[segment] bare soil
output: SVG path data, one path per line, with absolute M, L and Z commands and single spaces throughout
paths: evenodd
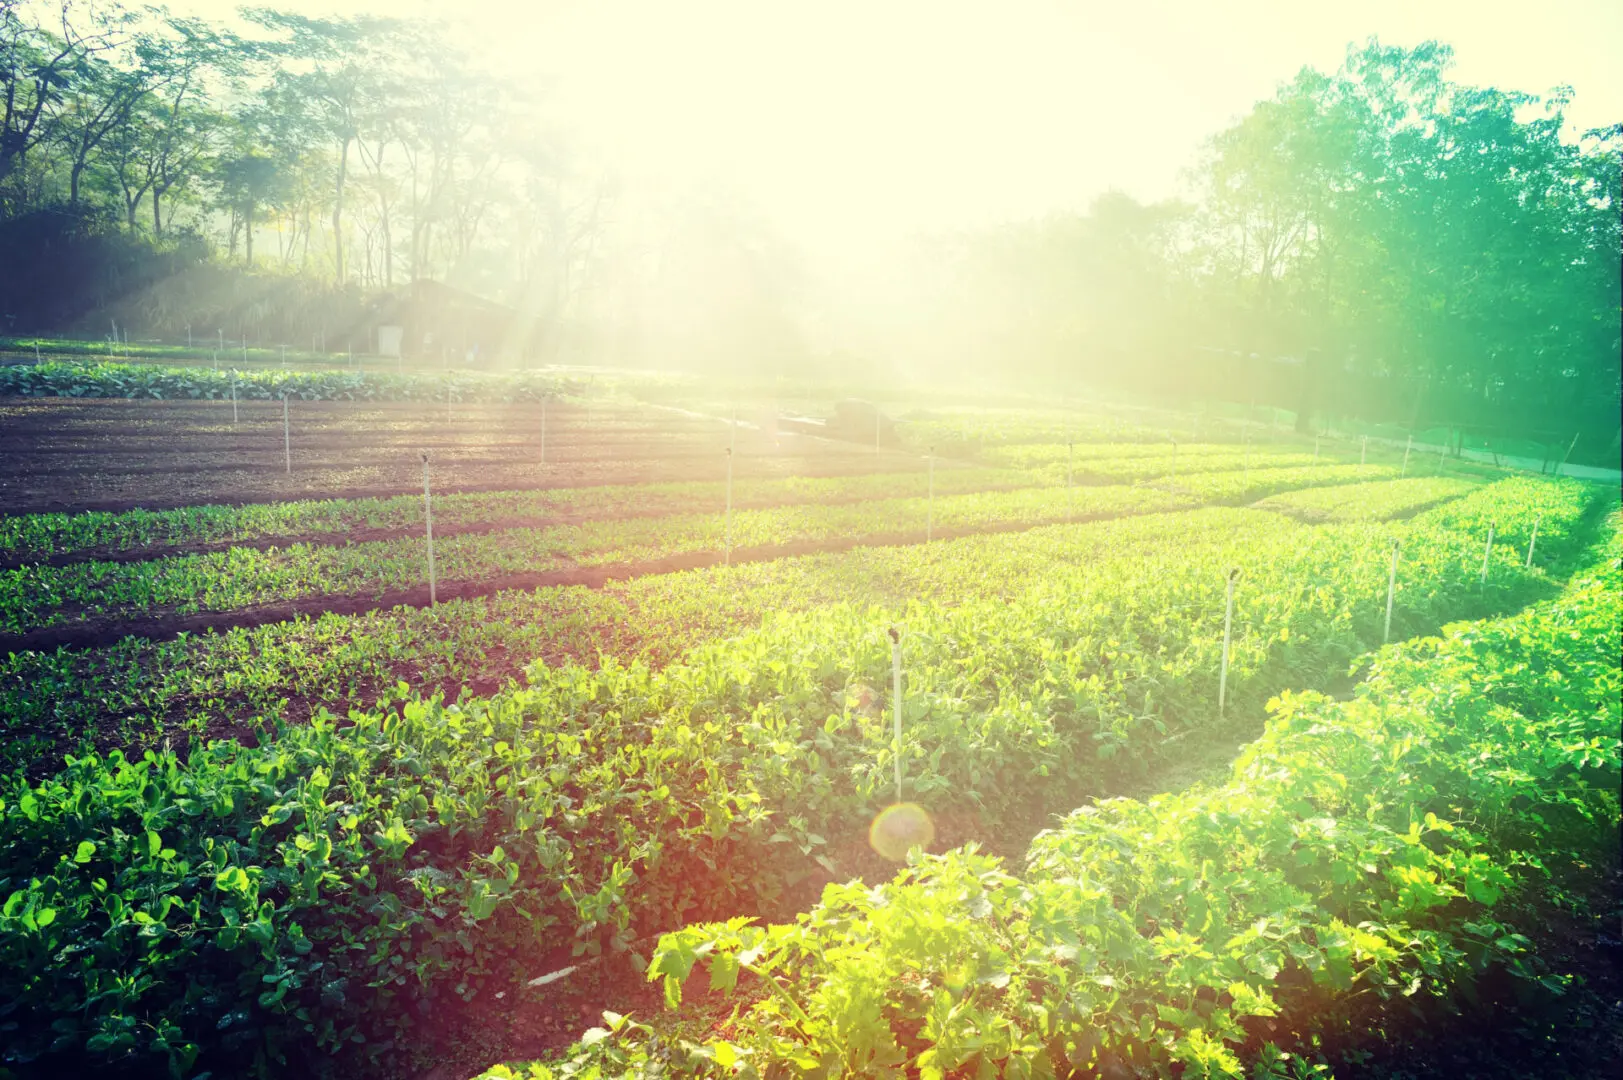
M 239 402 L 239 422 L 232 424 L 231 402 L 100 399 L 12 399 L 0 400 L 0 514 L 172 508 L 196 505 L 399 495 L 422 489 L 421 450 L 430 452 L 437 492 L 527 489 L 659 481 L 720 480 L 726 475 L 726 450 L 733 444 L 735 477 L 840 475 L 925 468 L 921 456 L 796 434 L 770 434 L 742 426 L 735 434 L 726 423 L 636 404 L 549 404 L 543 464 L 540 404 L 460 404 L 402 403 L 292 402 L 290 416 L 292 468 L 287 470 L 281 402 Z

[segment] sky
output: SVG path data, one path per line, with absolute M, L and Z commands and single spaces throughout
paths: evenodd
M 1377 0 L 1322 5 L 1294 0 L 1134 0 L 1123 2 L 825 0 L 815 3 L 730 0 L 402 0 L 287 0 L 277 6 L 314 14 L 424 14 L 453 23 L 464 44 L 500 72 L 544 86 L 550 118 L 633 185 L 669 191 L 720 190 L 808 250 L 851 250 L 924 232 L 977 227 L 1083 208 L 1108 189 L 1150 200 L 1175 195 L 1203 143 L 1307 64 L 1327 71 L 1339 65 L 1349 44 L 1377 35 L 1386 43 L 1412 45 L 1434 37 L 1455 47 L 1457 80 L 1541 93 L 1565 83 L 1577 93 L 1568 115 L 1577 129 L 1623 120 L 1623 2 L 1574 0 L 1542 9 L 1494 0 Z M 225 16 L 235 5 L 219 0 L 170 0 L 171 10 Z

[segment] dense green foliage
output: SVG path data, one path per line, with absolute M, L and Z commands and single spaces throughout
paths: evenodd
M 1573 460 L 1618 467 L 1620 239 L 1619 186 L 1623 125 L 1574 134 L 1567 122 L 1568 89 L 1544 97 L 1463 83 L 1451 77 L 1452 52 L 1435 41 L 1404 49 L 1372 40 L 1351 49 L 1336 72 L 1304 69 L 1210 141 L 1195 168 L 1198 202 L 1144 205 L 1119 192 L 1100 197 L 1088 213 L 1013 224 L 962 239 L 936 255 L 956 265 L 937 305 L 939 356 L 975 372 L 996 356 L 1001 368 L 1164 394 L 1288 407 L 1305 433 L 1317 417 L 1388 422 L 1410 430 L 1445 427 L 1566 445 L 1579 433 Z
M 1536 893 L 1551 884 L 1551 870 L 1614 840 L 1619 821 L 1622 576 L 1615 537 L 1601 569 L 1580 578 L 1560 597 L 1507 620 L 1451 625 L 1442 636 L 1385 649 L 1351 702 L 1308 691 L 1275 698 L 1266 732 L 1239 757 L 1228 784 L 1142 801 L 1116 799 L 1083 808 L 1034 841 L 1019 876 L 972 849 L 919 858 L 887 886 L 828 885 L 818 907 L 789 925 L 757 927 L 744 918 L 664 935 L 648 969 L 674 1003 L 691 972 L 707 969 L 712 989 L 744 991 L 753 1003 L 722 1032 L 691 1043 L 615 1014 L 586 1038 L 565 1068 L 495 1069 L 485 1077 L 902 1075 L 1057 1076 L 1075 1069 L 1127 1075 L 1323 1077 L 1322 1050 L 1366 1037 L 1418 1001 L 1464 995 L 1496 969 L 1560 992 L 1564 978 L 1529 953 L 1530 941 L 1500 914 L 1507 890 Z
M 770 895 L 812 872 L 887 799 L 894 760 L 882 707 L 892 621 L 906 626 L 906 793 L 938 811 L 956 808 L 994 825 L 1040 801 L 1062 805 L 1155 755 L 1165 739 L 1213 716 L 1225 568 L 1245 568 L 1228 700 L 1242 714 L 1287 685 L 1327 680 L 1379 637 L 1387 532 L 1364 526 L 1305 527 L 1253 511 L 1210 511 L 1046 531 L 1045 542 L 1071 549 L 1087 539 L 1093 556 L 1044 576 L 1015 598 L 949 605 L 919 600 L 898 611 L 844 604 L 772 615 L 759 629 L 697 649 L 661 671 L 637 663 L 531 669 L 532 686 L 448 707 L 432 699 L 283 729 L 258 748 L 223 741 L 189 754 L 85 755 L 43 781 L 10 780 L 0 792 L 0 875 L 8 891 L 0 997 L 15 1002 L 13 1061 L 39 1054 L 64 1063 L 152 1056 L 176 1065 L 270 1062 L 311 1048 L 382 1053 L 442 994 L 472 999 L 526 973 L 539 956 L 626 951 L 651 918 L 706 913 Z M 1501 552 L 1486 588 L 1477 583 L 1473 538 L 1428 525 L 1401 526 L 1416 550 L 1398 599 L 1405 628 L 1516 603 L 1543 580 Z M 937 545 L 952 579 L 995 576 L 1001 557 L 985 544 Z

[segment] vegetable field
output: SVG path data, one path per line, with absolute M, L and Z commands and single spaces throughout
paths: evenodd
M 709 413 L 657 407 L 567 379 L 446 380 L 254 373 L 225 401 L 210 371 L 138 376 L 163 391 L 194 379 L 185 401 L 109 397 L 110 370 L 63 364 L 0 403 L 7 422 L 0 526 L 0 1067 L 16 1074 L 439 1076 L 1325 1076 L 1376 1051 L 1413 1001 L 1448 1002 L 1501 978 L 1543 993 L 1568 984 L 1532 940 L 1540 905 L 1582 903 L 1571 864 L 1600 864 L 1619 817 L 1617 496 L 1573 481 L 1427 468 L 1242 431 L 1164 432 L 1095 413 L 921 414 L 879 446 L 777 431 L 770 401 Z M 917 831 L 887 835 L 899 804 Z M 73 369 L 96 391 L 67 401 Z

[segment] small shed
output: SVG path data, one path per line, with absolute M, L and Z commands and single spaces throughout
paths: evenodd
M 380 352 L 388 336 L 400 355 L 430 360 L 443 356 L 462 366 L 483 365 L 502 352 L 526 353 L 528 325 L 514 309 L 438 281 L 424 279 L 384 293 L 375 300 L 369 313 Z

